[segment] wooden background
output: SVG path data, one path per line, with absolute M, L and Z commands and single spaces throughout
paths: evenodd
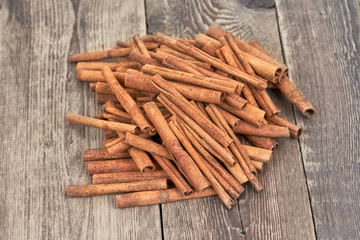
M 108 0 L 104 1 L 66 0 L 0 1 L 0 208 L 0 239 L 360 239 L 360 159 L 359 155 L 360 111 L 359 51 L 360 13 L 359 0 L 317 0 L 202 0 Z M 281 115 L 306 129 L 300 140 L 280 140 L 280 147 L 272 162 L 266 166 L 262 179 L 266 190 L 257 194 L 249 185 L 233 209 L 227 210 L 216 197 L 138 208 L 116 209 L 113 196 L 67 199 L 64 193 L 66 184 L 83 184 L 91 182 L 81 158 L 83 149 L 101 147 L 102 137 L 99 130 L 70 125 L 65 120 L 65 113 L 70 112 L 92 116 L 100 110 L 88 86 L 75 79 L 75 65 L 67 62 L 69 54 L 111 48 L 118 39 L 126 40 L 134 34 L 154 33 L 160 31 L 176 36 L 191 37 L 204 30 L 214 21 L 247 40 L 257 39 L 278 59 L 288 63 L 291 78 L 317 108 L 318 112 L 314 119 L 306 119 L 275 91 L 272 95 L 283 111 Z

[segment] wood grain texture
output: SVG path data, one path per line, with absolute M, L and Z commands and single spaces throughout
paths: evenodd
M 359 203 L 360 199 L 359 186 L 360 167 L 359 148 L 360 93 L 359 70 L 360 61 L 359 54 L 359 29 L 360 15 L 359 1 L 284 1 L 280 0 L 276 2 L 278 10 L 279 24 L 286 60 L 290 70 L 290 77 L 309 98 L 318 109 L 318 113 L 313 120 L 305 119 L 297 110 L 295 113 L 298 124 L 307 126 L 307 133 L 300 140 L 304 164 L 318 239 L 360 239 L 360 210 Z
M 159 207 L 155 206 L 120 210 L 116 209 L 114 196 L 68 199 L 65 195 L 65 185 L 70 184 L 83 184 L 91 182 L 81 157 L 83 149 L 100 147 L 102 140 L 102 133 L 98 130 L 66 124 L 65 115 L 67 111 L 92 116 L 100 110 L 88 86 L 75 79 L 75 64 L 68 64 L 68 57 L 70 53 L 111 48 L 117 39 L 124 39 L 136 33 L 144 34 L 146 30 L 144 6 L 144 1 L 47 1 L 35 0 L 33 1 L 8 1 L 1 4 L 0 11 L 1 80 L 0 101 L 0 134 L 1 138 L 0 151 L 0 239 L 161 239 L 161 224 Z
M 211 231 L 208 226 L 218 225 L 217 229 L 226 229 L 223 225 L 242 227 L 241 235 L 249 239 L 315 239 L 315 235 L 310 206 L 299 146 L 297 140 L 280 140 L 280 149 L 275 154 L 271 163 L 265 166 L 262 178 L 265 188 L 264 192 L 256 193 L 250 185 L 246 185 L 247 191 L 240 196 L 238 208 L 241 216 L 226 215 L 217 213 L 217 217 L 212 217 L 211 207 L 216 207 L 215 196 L 204 201 L 200 199 L 190 205 L 176 203 L 170 206 L 163 205 L 162 210 L 164 235 L 165 239 L 171 239 L 184 231 L 179 226 L 188 226 L 187 235 L 205 239 L 209 237 L 218 238 L 226 238 L 230 234 L 223 231 L 219 232 Z M 235 34 L 247 40 L 255 39 L 262 43 L 269 52 L 279 60 L 282 60 L 282 53 L 276 19 L 275 8 L 266 9 L 262 8 L 250 9 L 236 1 L 193 1 L 189 0 L 183 1 L 177 1 L 157 0 L 155 5 L 153 1 L 147 1 L 147 17 L 149 34 L 160 31 L 173 35 L 185 37 L 194 37 L 197 33 L 202 32 L 212 23 L 216 22 Z M 282 110 L 281 116 L 294 122 L 294 115 L 291 106 L 276 90 L 272 95 L 274 100 Z M 197 215 L 201 215 L 204 207 L 208 213 L 206 227 L 203 222 L 198 221 Z M 178 222 L 172 221 L 182 208 L 186 208 L 190 214 L 182 215 Z M 214 206 L 205 206 L 210 203 Z

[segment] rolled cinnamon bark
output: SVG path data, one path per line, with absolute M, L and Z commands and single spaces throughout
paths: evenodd
M 173 103 L 166 97 L 161 94 L 156 98 L 164 104 L 169 111 L 177 115 L 181 119 L 192 129 L 204 139 L 217 153 L 223 157 L 223 159 L 231 165 L 235 161 L 232 155 L 227 152 L 223 147 L 193 120 L 185 113 Z
M 130 154 L 135 163 L 138 167 L 141 172 L 150 172 L 154 170 L 155 168 L 154 164 L 153 163 L 147 154 L 143 151 L 137 148 L 133 147 L 132 147 L 128 149 L 128 151 Z
M 89 161 L 88 164 L 88 171 L 90 175 L 104 173 L 128 172 L 139 171 L 139 169 L 135 163 L 132 158 L 128 158 L 124 159 L 107 160 L 99 161 Z
M 233 131 L 240 134 L 247 135 L 251 135 L 264 137 L 277 138 L 289 138 L 290 136 L 290 132 L 288 128 L 280 126 L 269 124 L 262 125 L 261 127 L 256 127 L 244 121 L 240 121 L 234 129 L 233 127 Z
M 117 154 L 118 152 L 122 152 L 128 150 L 131 146 L 125 143 L 124 140 L 122 140 L 114 144 L 109 146 L 105 146 L 107 150 L 109 153 L 110 154 Z
M 140 181 L 123 183 L 103 184 L 81 185 L 67 185 L 66 190 L 67 197 L 83 197 L 94 196 L 98 195 L 111 194 L 125 192 L 130 192 L 145 191 L 167 189 L 167 178 L 162 179 L 146 180 Z
M 115 130 L 115 131 L 128 132 L 135 133 L 133 134 L 139 133 L 139 128 L 135 125 L 127 124 L 123 123 L 113 122 L 91 118 L 85 116 L 74 114 L 67 114 L 66 119 L 71 123 L 80 125 L 84 125 L 92 127 Z
M 274 139 L 266 137 L 262 137 L 249 135 L 245 135 L 245 138 L 253 145 L 260 148 L 268 149 L 274 151 L 278 148 L 278 143 Z
M 102 149 L 90 149 L 84 150 L 83 156 L 83 160 L 86 161 L 104 160 L 111 159 L 116 159 L 129 158 L 130 156 L 130 155 L 127 151 L 119 152 L 115 154 L 109 154 L 107 150 L 104 148 L 100 148 Z
M 282 118 L 277 116 L 272 116 L 274 117 L 267 118 L 267 120 L 274 124 L 278 125 L 279 126 L 283 126 L 288 128 L 290 132 L 291 137 L 295 138 L 299 138 L 301 135 L 303 130 L 302 129 L 302 128 Z
M 119 49 L 115 49 L 100 51 L 83 53 L 75 54 L 71 55 L 69 59 L 70 63 L 71 62 L 90 61 L 101 60 L 101 59 L 119 57 L 123 57 L 128 56 L 130 52 L 130 48 L 123 48 Z
M 180 193 L 183 195 L 188 195 L 192 193 L 193 191 L 190 186 L 185 179 L 181 174 L 177 168 L 167 159 L 159 156 L 155 154 L 151 154 L 157 162 L 161 167 L 167 174 L 171 180 L 175 185 Z
M 157 87 L 161 92 L 163 94 L 167 97 L 180 108 L 199 125 L 210 135 L 225 147 L 229 145 L 233 141 L 222 132 L 220 130 L 217 126 L 210 121 L 199 111 L 197 107 L 195 107 L 185 98 L 174 88 L 169 85 L 168 82 L 163 79 L 158 75 L 156 75 L 151 78 L 151 80 L 155 87 Z M 229 163 L 231 166 L 232 164 L 230 161 Z
M 154 170 L 156 171 L 148 172 L 128 172 L 114 173 L 94 174 L 92 178 L 92 184 L 100 184 L 117 183 L 132 182 L 139 181 L 156 179 L 165 178 L 169 178 L 165 171 L 161 170 Z
M 162 145 L 154 142 L 150 140 L 134 135 L 130 133 L 125 134 L 125 139 L 124 141 L 125 143 L 142 150 L 150 153 L 155 154 L 168 159 L 173 159 L 173 158 L 165 146 Z
M 253 106 L 247 103 L 243 109 L 238 109 L 225 103 L 221 103 L 223 104 L 218 104 L 218 106 L 231 113 L 252 124 L 255 126 L 262 126 L 264 122 L 264 120 L 265 112 L 260 109 Z
M 132 118 L 134 121 L 139 127 L 142 132 L 147 132 L 151 130 L 153 126 L 151 126 L 143 115 L 136 103 L 131 97 L 124 89 L 115 78 L 113 74 L 110 69 L 111 68 L 105 67 L 101 70 L 106 80 L 119 101 L 126 111 L 128 113 L 132 116 Z
M 211 78 L 192 74 L 188 73 L 160 67 L 150 65 L 146 65 L 142 67 L 142 72 L 147 74 L 154 75 L 159 74 L 161 77 L 172 80 L 186 83 L 195 85 L 225 92 L 229 93 L 233 93 L 240 92 L 243 86 L 243 84 L 239 82 L 235 82 L 231 81 L 228 82 L 220 79 Z
M 143 106 L 146 113 L 158 132 L 164 144 L 172 154 L 177 161 L 178 164 L 184 172 L 188 178 L 192 186 L 199 191 L 209 187 L 209 183 L 196 165 L 194 161 L 181 146 L 179 141 L 169 127 L 166 120 L 162 115 L 160 111 L 154 102 L 149 102 Z
M 224 189 L 216 179 L 211 172 L 207 167 L 205 163 L 205 159 L 197 152 L 190 142 L 183 133 L 175 124 L 173 121 L 170 121 L 169 126 L 181 143 L 187 151 L 191 156 L 208 180 L 213 188 L 217 193 L 219 197 L 224 204 L 228 209 L 232 209 L 231 208 L 234 203 L 234 201 L 230 196 Z
M 242 55 L 249 63 L 253 69 L 254 69 L 255 73 L 273 83 L 277 83 L 280 81 L 280 77 L 282 72 L 282 70 L 278 65 L 265 61 L 250 54 L 242 51 L 240 49 L 240 51 Z
M 279 90 L 283 93 L 288 100 L 293 104 L 301 111 L 303 115 L 310 118 L 313 117 L 316 112 L 315 108 L 312 105 L 305 97 L 301 91 L 291 82 L 287 76 L 284 76 L 279 84 L 277 85 Z
M 273 151 L 266 149 L 256 147 L 247 145 L 242 145 L 245 150 L 250 158 L 255 161 L 267 163 L 271 161 Z
M 101 70 L 104 66 L 108 66 L 113 71 L 120 67 L 123 68 L 139 69 L 140 68 L 140 64 L 138 62 L 134 61 L 121 61 L 119 62 L 78 62 L 76 66 L 76 70 L 77 72 L 80 70 L 96 70 L 101 71 Z
M 192 99 L 198 101 L 214 103 L 222 103 L 225 97 L 225 94 L 219 91 L 203 88 L 192 85 L 185 84 L 174 82 L 168 82 L 171 86 L 177 89 L 185 98 Z M 158 94 L 161 92 L 155 87 L 154 87 L 150 80 L 151 76 L 138 71 L 133 70 L 129 70 L 126 74 L 125 79 L 125 86 L 136 89 L 142 90 L 153 93 Z
M 94 70 L 77 70 L 77 79 L 81 81 L 92 82 L 106 82 L 106 81 L 101 72 L 102 71 Z M 117 80 L 122 84 L 125 78 L 125 74 L 120 72 L 114 72 L 114 74 Z
M 103 119 L 107 119 L 109 121 L 124 123 L 128 123 L 129 124 L 133 123 L 132 119 L 120 117 L 116 115 L 110 113 L 104 112 L 101 114 Z
M 141 192 L 129 193 L 116 196 L 116 203 L 118 208 L 123 208 L 139 206 L 144 206 L 171 202 L 189 199 L 193 199 L 215 195 L 216 193 L 212 188 L 208 188 L 203 191 L 199 192 L 195 192 L 190 195 L 186 196 L 182 194 L 176 189 L 169 189 L 161 191 L 153 191 Z

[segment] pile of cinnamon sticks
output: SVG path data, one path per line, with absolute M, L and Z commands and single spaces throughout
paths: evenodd
M 198 34 L 195 40 L 177 38 L 158 33 L 154 36 L 135 36 L 128 42 L 119 41 L 114 49 L 105 51 L 82 53 L 70 56 L 70 62 L 77 62 L 76 70 L 78 80 L 89 82 L 102 106 L 102 113 L 92 118 L 74 114 L 67 114 L 67 120 L 71 123 L 101 128 L 106 139 L 102 148 L 85 150 L 83 160 L 87 162 L 89 175 L 92 175 L 92 184 L 66 186 L 67 196 L 74 197 L 121 193 L 116 196 L 117 208 L 150 205 L 213 195 L 217 195 L 227 208 L 231 208 L 235 201 L 244 190 L 244 183 L 249 182 L 258 192 L 264 188 L 258 178 L 264 164 L 269 162 L 278 144 L 274 138 L 299 138 L 303 129 L 280 117 L 280 110 L 271 99 L 266 91 L 268 87 L 276 88 L 307 117 L 312 117 L 315 112 L 314 108 L 288 78 L 288 68 L 271 57 L 257 41 L 245 42 L 217 25 L 211 25 L 205 34 Z M 98 60 L 122 57 L 119 62 L 103 62 Z

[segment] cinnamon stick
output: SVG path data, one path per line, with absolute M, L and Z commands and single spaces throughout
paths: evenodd
M 195 192 L 187 196 L 182 194 L 176 189 L 169 189 L 161 191 L 156 191 L 138 192 L 119 195 L 116 196 L 116 203 L 118 208 L 123 208 L 139 206 L 145 206 L 149 205 L 160 204 L 188 199 L 192 199 L 210 196 L 217 194 L 211 187 L 200 192 Z
M 242 145 L 244 149 L 248 155 L 252 160 L 257 160 L 255 161 L 267 163 L 271 161 L 273 151 L 266 149 L 256 147 L 247 145 Z
M 164 179 L 160 179 L 146 180 L 133 182 L 121 183 L 103 184 L 81 185 L 67 185 L 66 190 L 67 197 L 83 197 L 94 196 L 98 195 L 111 194 L 125 192 L 130 192 L 143 191 L 167 189 L 167 178 L 162 178 Z
M 77 70 L 77 79 L 81 81 L 90 82 L 106 82 L 106 81 L 101 72 L 102 71 L 92 70 Z M 116 72 L 114 72 L 114 74 L 117 80 L 122 83 L 124 81 L 125 75 L 124 73 Z
M 130 48 L 121 48 L 119 49 L 114 49 L 101 51 L 89 52 L 84 53 L 74 54 L 69 57 L 69 61 L 72 62 L 88 61 L 92 61 L 99 60 L 107 58 L 121 57 L 128 56 L 130 52 Z
M 154 170 L 155 168 L 154 164 L 153 163 L 147 154 L 147 153 L 141 150 L 134 147 L 132 147 L 128 149 L 128 151 L 130 154 L 136 165 L 137 165 L 141 172 L 150 172 Z
M 130 155 L 127 151 L 119 152 L 115 154 L 109 154 L 107 150 L 104 148 L 100 148 L 102 149 L 90 149 L 84 150 L 83 156 L 83 160 L 86 161 L 104 160 L 111 159 L 116 159 L 129 158 L 130 156 Z
M 284 76 L 279 84 L 277 85 L 279 90 L 283 93 L 288 100 L 293 104 L 301 111 L 303 115 L 310 118 L 313 117 L 316 112 L 315 108 L 312 105 L 305 97 L 299 89 L 291 82 L 287 76 Z
M 133 37 L 141 53 L 145 56 L 151 58 L 151 57 L 144 43 L 138 34 L 137 34 Z M 155 48 L 157 48 L 157 43 L 156 46 Z
M 128 132 L 135 133 L 133 134 L 139 133 L 139 128 L 135 125 L 134 125 L 123 123 L 106 121 L 75 114 L 67 114 L 67 117 L 66 117 L 69 122 L 74 124 L 83 125 L 100 128 L 107 129 L 116 130 L 114 131 Z
M 172 159 L 173 158 L 165 146 L 162 145 L 154 142 L 150 140 L 134 135 L 130 133 L 126 133 L 124 142 L 132 146 L 142 150 L 168 159 Z
M 80 70 L 96 70 L 100 71 L 104 66 L 108 66 L 113 71 L 120 67 L 123 68 L 139 69 L 140 68 L 140 64 L 138 62 L 134 61 L 122 61 L 118 62 L 78 62 L 76 66 L 76 70 L 77 72 Z
M 104 173 L 126 172 L 140 171 L 139 170 L 139 169 L 135 163 L 132 158 L 126 158 L 124 159 L 107 160 L 99 161 L 89 161 L 88 164 L 88 171 L 90 175 Z
M 262 125 L 261 127 L 256 127 L 244 121 L 240 121 L 234 129 L 233 127 L 233 131 L 236 133 L 247 135 L 251 135 L 264 137 L 277 138 L 289 138 L 290 136 L 290 132 L 288 128 L 280 126 L 269 124 Z
M 279 126 L 283 126 L 288 128 L 290 132 L 291 137 L 295 138 L 299 138 L 301 135 L 303 131 L 302 128 L 282 118 L 277 116 L 273 116 L 268 118 L 268 121 Z
M 116 183 L 133 182 L 137 181 L 150 180 L 164 178 L 169 178 L 165 171 L 161 170 L 155 170 L 151 172 L 128 172 L 114 173 L 94 174 L 92 178 L 92 184 L 101 184 Z

